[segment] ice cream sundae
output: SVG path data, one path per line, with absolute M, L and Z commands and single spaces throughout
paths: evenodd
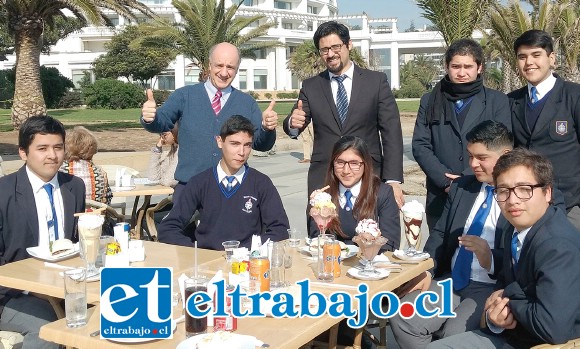
M 373 273 L 375 272 L 371 262 L 376 257 L 381 247 L 388 241 L 381 233 L 377 223 L 372 219 L 362 219 L 358 224 L 355 230 L 356 236 L 352 239 L 360 248 L 363 257 L 367 260 L 368 272 Z M 365 271 L 367 271 L 367 267 L 365 267 Z
M 311 207 L 310 211 L 310 215 L 315 221 L 321 233 L 324 233 L 329 223 L 333 218 L 337 216 L 335 204 L 332 201 L 331 195 L 323 191 L 329 187 L 326 187 L 321 189 L 313 191 L 310 197 L 310 202 Z
M 423 214 L 425 210 L 422 204 L 415 200 L 405 203 L 401 209 L 403 215 L 403 219 L 405 226 L 405 235 L 407 239 L 409 245 L 409 249 L 414 251 L 416 246 L 419 242 L 422 222 L 423 218 Z

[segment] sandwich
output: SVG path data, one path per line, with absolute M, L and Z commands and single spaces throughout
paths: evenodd
M 52 256 L 55 256 L 67 254 L 73 250 L 74 249 L 74 245 L 71 240 L 67 239 L 59 239 L 50 243 L 50 251 Z

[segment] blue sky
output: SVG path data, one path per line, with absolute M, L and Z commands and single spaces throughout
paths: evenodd
M 418 8 L 414 0 L 337 0 L 339 15 L 351 15 L 362 14 L 363 11 L 373 18 L 385 18 L 394 17 L 398 18 L 397 28 L 401 31 L 406 29 L 410 26 L 412 19 L 416 27 L 421 27 L 425 24 L 431 24 L 421 16 L 421 9 Z

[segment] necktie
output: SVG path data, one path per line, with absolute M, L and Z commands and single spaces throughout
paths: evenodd
M 352 197 L 352 193 L 350 190 L 346 190 L 344 194 L 346 199 L 345 208 L 346 211 L 351 211 L 353 208 L 352 202 L 351 201 Z
M 336 102 L 337 109 L 339 114 L 339 119 L 343 125 L 345 121 L 348 108 L 348 103 L 349 105 L 347 94 L 343 84 L 344 78 L 345 80 L 347 76 L 343 74 L 343 75 L 332 77 L 338 82 L 338 88 Z
M 218 89 L 212 100 L 211 104 L 215 114 L 216 114 L 217 116 L 221 109 L 221 100 L 222 94 L 221 90 Z
M 228 192 L 231 191 L 234 185 L 233 183 L 235 180 L 235 176 L 226 176 L 227 184 L 226 188 Z
M 538 102 L 537 89 L 535 86 L 532 86 L 530 90 L 531 96 L 530 95 L 532 104 L 534 104 Z
M 54 236 L 54 240 L 58 240 L 58 221 L 54 203 L 53 192 L 53 186 L 49 183 L 45 184 L 43 187 L 47 193 L 50 202 L 52 214 L 52 220 L 47 222 L 48 226 L 49 234 L 49 241 L 51 241 L 52 236 Z
M 517 235 L 518 237 L 518 232 L 514 232 L 512 237 L 511 244 L 511 255 L 512 253 L 514 272 L 515 272 L 517 268 L 518 258 L 519 260 L 517 253 L 518 240 Z
M 456 291 L 460 290 L 466 287 L 469 283 L 471 272 L 471 266 L 473 258 L 473 252 L 468 251 L 461 245 L 452 271 L 453 286 Z M 490 212 L 493 198 L 493 187 L 487 185 L 486 190 L 486 196 L 484 201 L 476 213 L 474 218 L 466 234 L 467 235 L 471 235 L 480 236 L 482 232 L 486 220 Z
M 455 102 L 455 107 L 458 112 L 460 111 L 464 104 L 464 101 L 460 99 Z

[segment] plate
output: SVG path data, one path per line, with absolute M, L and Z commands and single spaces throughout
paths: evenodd
M 159 184 L 159 180 L 151 180 L 148 178 L 133 178 L 133 181 L 135 185 L 155 185 Z
M 73 257 L 79 254 L 79 246 L 76 242 L 73 249 L 68 252 L 54 256 L 52 256 L 46 247 L 42 247 L 38 246 L 34 247 L 30 247 L 26 249 L 30 256 L 45 261 L 52 262 L 56 262 L 65 260 Z
M 388 277 L 391 271 L 379 268 L 374 269 L 379 273 L 374 276 L 370 276 L 361 274 L 362 270 L 357 268 L 349 268 L 347 272 L 349 275 L 357 279 L 364 280 L 378 280 Z
M 141 343 L 160 340 L 164 339 L 166 338 L 104 338 L 106 339 L 113 342 L 122 343 Z M 172 331 L 175 332 L 176 328 L 177 325 L 175 321 L 172 321 Z
M 110 188 L 114 192 L 130 191 L 134 189 L 136 187 L 134 186 L 115 186 Z
M 86 282 L 91 282 L 100 281 L 101 275 L 101 273 L 103 269 L 103 267 L 99 268 L 99 273 L 92 275 L 86 279 Z M 64 273 L 63 272 L 59 272 L 59 275 L 62 277 L 64 277 Z
M 429 253 L 423 252 L 420 253 L 422 254 L 418 254 L 413 256 L 406 255 L 404 251 L 402 250 L 398 250 L 398 249 L 394 251 L 393 256 L 401 260 L 410 261 L 422 261 L 427 259 L 431 257 L 430 256 Z
M 354 245 L 347 245 L 348 249 L 348 253 L 346 250 L 342 251 L 341 252 L 341 260 L 347 259 L 357 255 L 359 251 L 359 247 Z M 315 257 L 315 251 L 311 250 L 309 246 L 303 246 L 299 248 L 300 253 L 301 252 L 307 254 L 313 257 Z
M 206 336 L 210 335 L 212 333 L 203 333 L 205 334 L 201 334 L 190 337 L 178 344 L 179 345 L 175 348 L 178 349 L 193 349 L 197 348 L 197 344 Z M 243 341 L 244 343 L 252 341 L 251 342 L 256 344 L 261 343 L 256 338 L 252 336 L 236 334 L 232 333 L 235 337 L 246 337 Z M 243 339 L 239 338 L 239 342 Z

